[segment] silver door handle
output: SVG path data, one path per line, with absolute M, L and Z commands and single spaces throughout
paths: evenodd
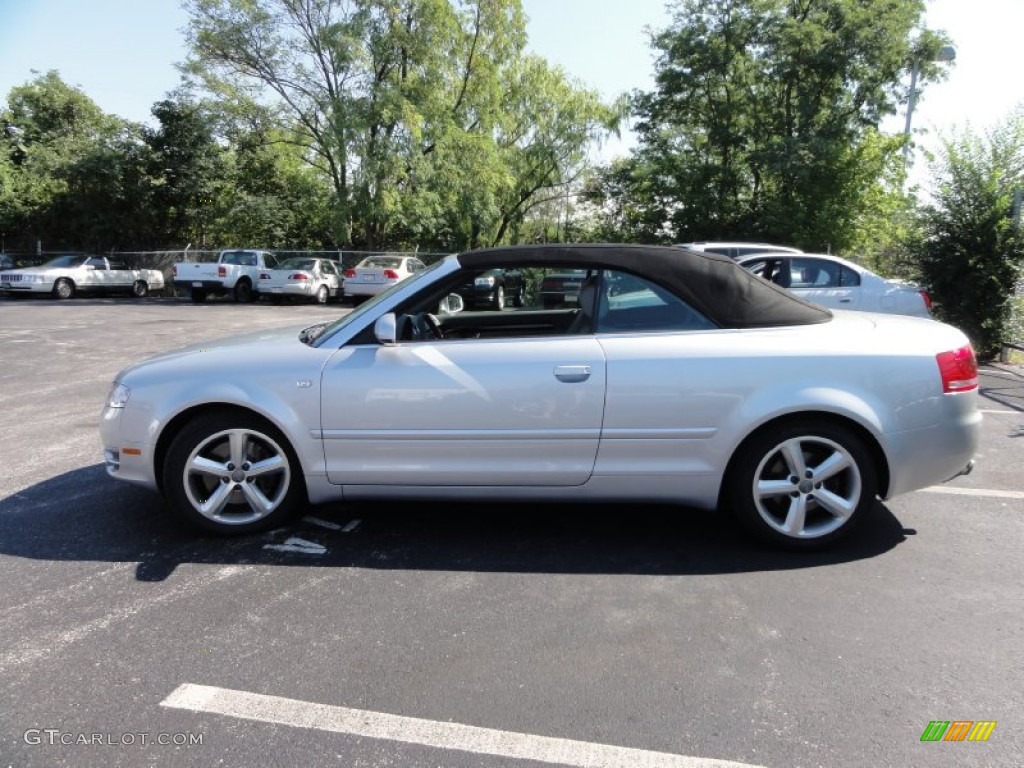
M 554 376 L 561 381 L 569 383 L 581 382 L 587 380 L 591 374 L 591 366 L 587 365 L 564 365 L 554 367 Z

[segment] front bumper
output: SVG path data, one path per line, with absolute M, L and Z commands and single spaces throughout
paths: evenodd
M 153 462 L 153 446 L 146 442 L 128 440 L 123 437 L 123 429 L 126 408 L 117 408 L 103 407 L 100 423 L 100 432 L 106 471 L 108 476 L 158 491 L 158 484 L 154 475 Z

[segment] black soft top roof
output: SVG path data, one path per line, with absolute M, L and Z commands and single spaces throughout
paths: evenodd
M 514 263 L 541 267 L 586 267 L 622 270 L 648 279 L 669 289 L 723 328 L 748 328 L 814 324 L 830 321 L 832 314 L 828 309 L 806 302 L 781 288 L 750 273 L 727 256 L 675 247 L 617 244 L 575 244 L 571 245 L 540 245 L 491 248 L 461 253 L 456 257 L 464 267 L 485 269 Z

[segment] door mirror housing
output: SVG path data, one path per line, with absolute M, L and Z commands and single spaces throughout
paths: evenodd
M 387 313 L 378 318 L 374 325 L 374 334 L 377 341 L 383 345 L 395 345 L 397 342 L 397 321 L 394 313 Z

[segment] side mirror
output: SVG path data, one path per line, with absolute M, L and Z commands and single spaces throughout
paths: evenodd
M 464 302 L 462 296 L 456 293 L 452 293 L 441 300 L 438 307 L 438 313 L 443 315 L 454 314 L 464 310 Z
M 378 342 L 384 345 L 395 345 L 397 342 L 397 323 L 395 313 L 388 313 L 383 315 L 375 322 L 374 329 L 374 334 Z

